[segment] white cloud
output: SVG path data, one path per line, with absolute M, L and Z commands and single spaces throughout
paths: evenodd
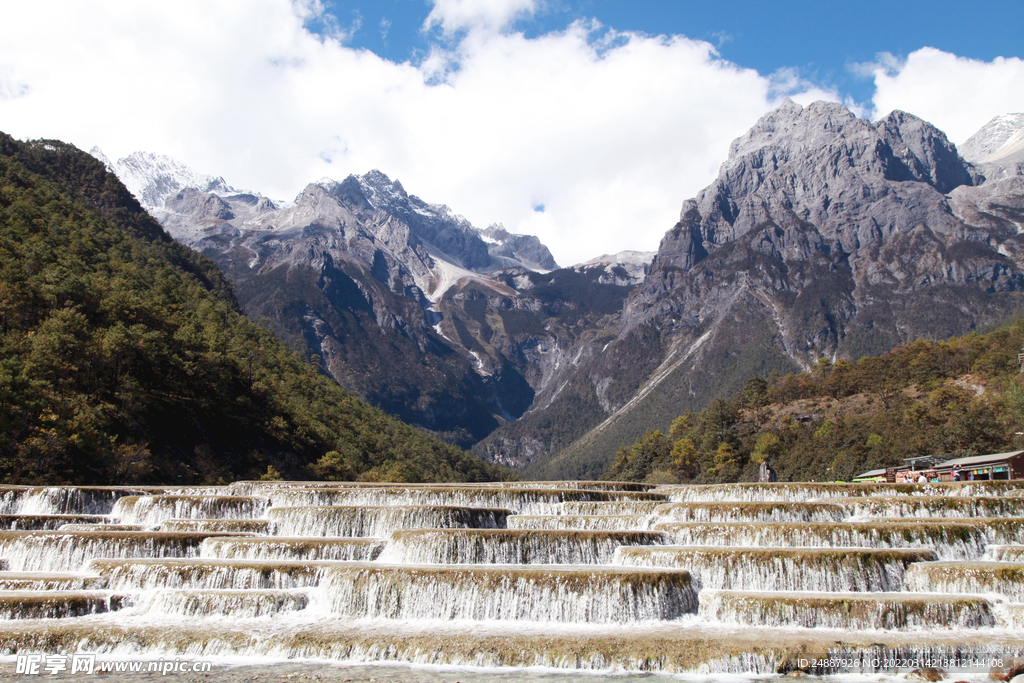
M 56 137 L 88 149 L 97 144 L 113 159 L 139 149 L 171 155 L 201 172 L 223 175 L 230 183 L 277 197 L 294 197 L 308 181 L 380 169 L 426 200 L 445 203 L 480 227 L 499 221 L 512 231 L 538 234 L 564 265 L 623 249 L 652 250 L 677 218 L 680 204 L 713 179 L 730 143 L 785 94 L 801 102 L 836 97 L 788 73 L 769 78 L 719 59 L 710 43 L 626 33 L 598 40 L 595 25 L 582 23 L 532 39 L 507 31 L 512 20 L 537 9 L 532 0 L 493 2 L 436 0 L 431 22 L 445 29 L 464 31 L 456 42 L 440 46 L 421 64 L 389 62 L 371 53 L 346 47 L 340 38 L 314 36 L 303 25 L 319 17 L 320 2 L 280 0 L 181 0 L 175 3 L 127 3 L 114 0 L 59 0 L 45 3 L 6 3 L 0 11 L 3 25 L 39 28 L 7 33 L 0 46 L 0 129 L 21 138 Z
M 447 34 L 469 29 L 495 31 L 503 29 L 518 19 L 533 15 L 537 8 L 537 0 L 433 0 L 433 7 L 425 22 L 424 28 L 428 29 L 438 25 Z
M 1016 57 L 1006 58 L 1000 57 L 988 62 L 965 58 L 928 47 L 911 53 L 905 60 L 886 53 L 879 55 L 875 64 L 861 65 L 861 72 L 868 71 L 875 79 L 874 115 L 877 119 L 895 109 L 907 111 L 927 120 L 945 132 L 954 143 L 961 143 L 994 117 L 1001 114 L 1024 111 L 1024 61 Z

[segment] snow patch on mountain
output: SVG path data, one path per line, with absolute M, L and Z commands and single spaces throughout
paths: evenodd
M 1011 151 L 1004 148 L 1017 136 L 1024 130 L 1024 113 L 1007 113 L 994 118 L 985 125 L 958 147 L 958 151 L 965 160 L 975 164 L 993 161 L 1005 156 Z
M 656 252 L 628 250 L 613 254 L 606 254 L 571 267 L 580 272 L 600 269 L 604 271 L 598 281 L 605 284 L 634 285 L 639 284 L 648 273 Z
M 163 209 L 166 199 L 186 188 L 194 188 L 201 191 L 222 195 L 238 193 L 239 191 L 229 185 L 222 177 L 199 173 L 188 166 L 168 156 L 139 151 L 113 162 L 98 147 L 94 147 L 89 153 L 104 163 L 108 169 L 115 174 L 145 208 Z
M 1024 126 L 1018 131 L 991 155 L 985 159 L 985 163 L 1004 163 L 1010 161 L 1024 161 Z

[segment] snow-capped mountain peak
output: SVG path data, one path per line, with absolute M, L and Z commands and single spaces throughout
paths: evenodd
M 144 207 L 151 209 L 163 209 L 166 199 L 186 188 L 191 188 L 220 195 L 236 193 L 240 191 L 230 187 L 222 177 L 199 173 L 188 166 L 168 156 L 139 151 L 112 163 L 99 147 L 94 147 L 89 153 L 105 164 L 109 170 L 115 174 Z

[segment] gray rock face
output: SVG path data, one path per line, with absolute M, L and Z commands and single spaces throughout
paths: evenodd
M 611 255 L 603 255 L 572 267 L 573 269 L 582 272 L 597 270 L 603 271 L 597 277 L 599 282 L 627 286 L 635 286 L 640 284 L 648 273 L 656 253 L 635 251 L 630 250 Z
M 629 296 L 615 341 L 578 371 L 588 379 L 577 382 L 546 410 L 559 411 L 559 402 L 599 406 L 588 429 L 571 445 L 554 448 L 523 441 L 533 453 L 545 453 L 528 473 L 540 476 L 590 476 L 601 473 L 620 444 L 633 442 L 645 429 L 664 428 L 676 416 L 740 389 L 748 377 L 808 368 L 819 357 L 856 359 L 885 352 L 899 343 L 919 338 L 945 338 L 1001 319 L 1024 304 L 1024 223 L 1022 178 L 1011 172 L 994 181 L 962 159 L 941 131 L 912 115 L 896 111 L 876 123 L 859 119 L 839 104 L 818 102 L 804 108 L 787 100 L 734 142 L 715 182 L 683 205 L 679 222 L 667 233 L 643 283 Z M 502 438 L 504 428 L 489 439 Z
M 223 267 L 250 315 L 268 320 L 278 334 L 308 349 L 340 383 L 394 414 L 503 464 L 526 468 L 528 477 L 599 477 L 619 447 L 716 397 L 733 394 L 752 376 L 805 369 L 822 356 L 851 359 L 883 353 L 917 337 L 944 338 L 998 321 L 1024 304 L 1024 160 L 1016 161 L 1012 135 L 1001 143 L 999 162 L 967 163 L 939 130 L 908 113 L 896 112 L 873 124 L 835 104 L 819 102 L 805 108 L 787 100 L 734 142 L 716 180 L 684 205 L 655 255 L 626 252 L 560 270 L 536 237 L 510 234 L 498 225 L 480 231 L 446 207 L 422 201 L 380 172 L 311 184 L 288 206 L 252 194 L 176 189 L 157 214 L 171 235 L 209 255 Z
M 565 335 L 544 323 L 544 303 L 518 293 L 515 280 L 533 288 L 532 273 L 558 269 L 548 249 L 536 237 L 512 234 L 497 225 L 481 231 L 443 205 L 427 204 L 378 171 L 337 181 L 327 179 L 308 185 L 289 206 L 249 193 L 214 193 L 188 187 L 167 196 L 162 209 L 153 211 L 172 236 L 215 259 L 233 283 L 240 302 L 252 318 L 268 320 L 278 334 L 309 352 L 340 383 L 393 414 L 464 446 L 472 445 L 504 421 L 517 419 L 552 376 L 545 366 L 550 356 L 535 349 L 575 345 L 575 331 Z
M 545 271 L 556 270 L 558 266 L 549 251 L 536 236 L 515 234 L 510 233 L 499 224 L 495 224 L 482 231 L 481 235 L 488 245 L 488 252 L 494 264 L 504 268 L 522 266 L 534 271 Z
M 792 266 L 819 261 L 830 273 L 844 273 L 844 296 L 852 303 L 859 294 L 859 284 L 916 287 L 939 280 L 961 284 L 981 282 L 995 291 L 1014 291 L 1022 285 L 1018 267 L 986 244 L 976 256 L 945 264 L 945 272 L 933 270 L 939 262 L 950 257 L 946 249 L 965 240 L 987 244 L 991 226 L 970 226 L 954 213 L 946 194 L 983 180 L 936 128 L 909 114 L 896 111 L 875 124 L 857 118 L 839 104 L 818 102 L 804 109 L 788 100 L 735 142 L 717 180 L 692 200 L 685 201 L 679 223 L 665 236 L 647 280 L 627 311 L 627 329 L 665 314 L 659 302 L 667 292 L 677 291 L 680 278 L 693 279 L 692 269 L 728 245 L 732 262 L 763 258 L 780 266 L 777 280 L 767 276 L 767 262 L 749 270 L 745 281 L 765 285 L 764 296 L 774 297 L 776 292 L 802 292 L 810 283 Z M 836 354 L 841 333 L 832 348 L 809 347 L 816 353 Z M 925 249 L 925 253 L 901 253 L 913 243 Z M 999 242 L 1015 237 L 1003 224 Z M 669 307 L 679 307 L 676 296 Z M 724 253 L 714 263 L 727 259 Z

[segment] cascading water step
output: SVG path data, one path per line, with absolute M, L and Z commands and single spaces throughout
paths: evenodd
M 110 521 L 108 517 L 101 515 L 68 515 L 64 514 L 38 515 L 8 514 L 10 515 L 0 515 L 0 529 L 7 530 L 55 530 L 67 524 L 86 524 L 101 525 Z
M 513 529 L 586 530 L 605 531 L 647 530 L 649 515 L 643 514 L 637 514 L 617 515 L 609 514 L 607 515 L 511 515 L 506 519 L 508 528 Z
M 853 524 L 882 525 L 892 524 L 907 525 L 924 528 L 943 528 L 956 529 L 971 525 L 984 533 L 988 543 L 1005 545 L 1024 544 L 1024 517 L 960 517 L 956 518 L 928 517 L 909 518 L 903 517 L 876 517 L 849 521 Z
M 10 569 L 14 571 L 80 571 L 85 563 L 94 558 L 199 557 L 203 540 L 219 534 L 215 533 L 191 533 L 136 531 L 0 531 L 0 556 L 8 561 Z
M 156 525 L 170 519 L 181 518 L 252 518 L 262 516 L 269 505 L 269 499 L 260 497 L 243 496 L 193 495 L 153 495 L 149 496 L 126 496 L 118 499 L 110 515 L 123 523 L 151 525 Z
M 556 506 L 567 501 L 608 502 L 625 501 L 648 502 L 664 502 L 667 498 L 662 494 L 639 491 L 605 491 L 585 489 L 468 487 L 440 486 L 366 488 L 349 487 L 333 489 L 281 489 L 269 493 L 274 508 L 295 507 L 347 506 L 382 507 L 413 506 L 444 506 L 506 509 L 511 514 L 558 514 Z
M 667 544 L 670 538 L 660 532 L 638 531 L 526 530 L 497 529 L 413 529 L 394 532 L 381 557 L 381 561 L 402 563 L 463 564 L 576 564 L 594 565 L 611 563 L 617 549 L 623 546 Z
M 990 545 L 987 550 L 984 559 L 995 561 L 1020 563 L 1024 562 L 1024 545 Z
M 991 631 L 961 632 L 953 630 L 927 633 L 746 628 L 684 622 L 616 624 L 584 626 L 559 623 L 518 624 L 511 630 L 508 622 L 461 622 L 370 620 L 319 619 L 303 622 L 283 614 L 271 620 L 200 620 L 185 622 L 180 618 L 158 621 L 148 616 L 136 621 L 117 613 L 77 619 L 0 623 L 0 651 L 69 652 L 110 647 L 121 655 L 210 656 L 219 653 L 246 658 L 305 659 L 362 663 L 404 662 L 422 665 L 486 667 L 545 667 L 570 672 L 579 670 L 681 674 L 765 674 L 774 678 L 779 663 L 801 656 L 833 657 L 838 663 L 846 652 L 865 655 L 866 668 L 840 663 L 820 673 L 865 673 L 878 680 L 871 659 L 911 661 L 954 659 L 988 662 L 1021 652 L 1020 633 Z M 497 671 L 494 678 L 501 681 L 505 672 Z M 968 679 L 979 682 L 985 672 Z M 296 618 L 310 610 L 295 611 Z
M 962 593 L 971 594 L 999 594 L 1014 603 L 1024 603 L 1024 562 L 966 561 L 964 562 L 946 562 L 924 563 L 911 566 L 904 575 L 904 588 L 909 591 Z
M 835 500 L 831 501 L 846 508 L 851 516 L 862 517 L 894 517 L 898 518 L 915 517 L 968 518 L 969 517 L 1024 517 L 1024 498 L 1001 496 L 913 496 L 909 497 L 868 497 L 856 499 Z
M 904 572 L 915 563 L 927 563 L 937 560 L 935 552 L 929 549 L 800 548 L 772 548 L 692 546 L 658 546 L 654 547 L 623 547 L 616 551 L 614 563 L 627 566 L 673 567 L 689 569 L 700 588 L 767 591 L 841 591 L 862 592 L 895 591 L 901 588 Z
M 995 610 L 1001 625 L 1011 629 L 1024 629 L 1024 603 L 1003 603 L 995 606 Z
M 0 619 L 6 620 L 21 619 L 64 619 L 119 610 L 131 603 L 130 598 L 123 594 L 92 590 L 2 590 L 0 594 Z
M 934 496 L 967 497 L 1024 495 L 1024 480 L 1004 481 L 946 482 L 923 484 L 857 483 L 809 483 L 805 482 L 745 483 L 695 485 L 667 485 L 656 487 L 651 491 L 666 495 L 671 502 L 718 502 L 725 501 L 748 502 L 803 502 L 838 498 L 915 496 Z
M 36 595 L 0 624 L 0 653 L 16 651 L 303 658 L 374 662 L 394 661 L 483 666 L 552 666 L 566 669 L 770 672 L 796 655 L 855 649 L 878 654 L 1024 656 L 1024 514 L 1024 495 L 1013 495 L 1024 482 L 966 482 L 953 485 L 734 484 L 684 487 L 574 482 L 427 485 L 252 481 L 223 486 L 149 489 L 137 487 L 0 487 L 0 514 L 91 515 L 90 521 L 65 519 L 59 530 L 0 532 L 0 558 L 11 560 L 0 574 L 0 595 Z
M 551 622 L 601 624 L 674 619 L 697 609 L 697 595 L 688 572 L 683 570 L 561 566 L 539 568 L 469 565 L 441 566 L 378 565 L 364 564 L 360 566 L 335 567 L 327 570 L 320 586 L 328 610 L 333 614 L 349 618 L 422 619 Z
M 506 509 L 435 505 L 415 505 L 411 506 L 334 506 L 312 507 L 271 507 L 267 513 L 269 520 L 273 523 L 276 533 L 283 536 L 297 536 L 364 537 L 383 538 L 398 530 L 414 528 L 504 528 L 510 511 Z
M 740 546 L 774 548 L 782 547 L 889 548 L 929 548 L 935 550 L 938 559 L 973 559 L 982 557 L 989 541 L 985 528 L 973 521 L 945 521 L 941 524 L 921 524 L 914 521 L 893 520 L 884 522 L 868 521 L 861 522 L 773 523 L 735 522 L 723 523 L 683 522 L 657 522 L 653 529 L 672 536 L 674 545 L 713 546 Z
M 108 587 L 114 590 L 133 591 L 158 588 L 231 589 L 282 589 L 303 588 L 317 585 L 327 570 L 344 563 L 325 561 L 294 561 L 219 559 L 161 559 L 127 560 L 98 559 L 88 562 L 87 571 L 104 578 Z
M 65 532 L 91 532 L 95 531 L 99 532 L 112 531 L 138 531 L 157 530 L 154 528 L 136 524 L 75 524 L 63 524 L 55 530 Z
M 106 515 L 110 513 L 117 500 L 126 496 L 160 492 L 163 488 L 98 486 L 94 487 L 14 487 L 9 486 L 0 488 L 0 514 L 38 515 L 67 514 L 80 515 Z
M 306 609 L 310 600 L 309 591 L 302 589 L 285 590 L 221 589 L 202 590 L 186 589 L 166 589 L 146 592 L 132 609 L 132 614 L 144 614 L 151 617 L 203 618 L 218 617 L 236 619 L 247 619 L 273 616 Z
M 98 575 L 66 572 L 22 572 L 0 571 L 0 591 L 73 591 L 103 589 L 107 587 L 107 578 Z
M 473 488 L 495 490 L 545 489 L 615 491 L 649 492 L 660 487 L 656 485 L 633 482 L 609 481 L 533 481 L 481 482 L 472 484 L 460 483 L 441 483 L 419 484 L 376 482 L 371 484 L 355 482 L 329 481 L 285 481 L 245 480 L 232 483 L 221 489 L 225 495 L 256 495 L 265 496 L 272 492 L 299 489 L 341 489 L 350 488 L 373 489 L 384 489 L 388 488 L 406 490 L 411 488 L 420 489 L 428 488 L 432 490 Z
M 808 502 L 683 502 L 665 504 L 656 508 L 655 513 L 662 521 L 728 522 L 737 521 L 762 522 L 837 522 L 849 517 L 848 511 L 843 507 L 834 503 Z
M 267 534 L 272 533 L 271 522 L 266 519 L 168 519 L 158 524 L 158 529 L 163 531 L 186 532 L 213 532 Z
M 570 516 L 641 515 L 645 516 L 653 514 L 665 502 L 658 500 L 628 500 L 626 501 L 570 501 L 557 504 L 551 507 L 549 512 L 539 513 L 534 516 Z
M 699 617 L 720 623 L 753 626 L 798 626 L 808 628 L 879 630 L 971 629 L 997 625 L 991 602 L 983 597 L 969 595 L 921 594 L 894 592 L 858 593 L 782 592 L 703 590 L 700 594 Z
M 229 537 L 209 537 L 203 544 L 201 557 L 215 559 L 255 559 L 292 560 L 371 561 L 377 559 L 387 543 L 386 539 L 368 538 L 320 538 L 275 536 L 271 537 Z

